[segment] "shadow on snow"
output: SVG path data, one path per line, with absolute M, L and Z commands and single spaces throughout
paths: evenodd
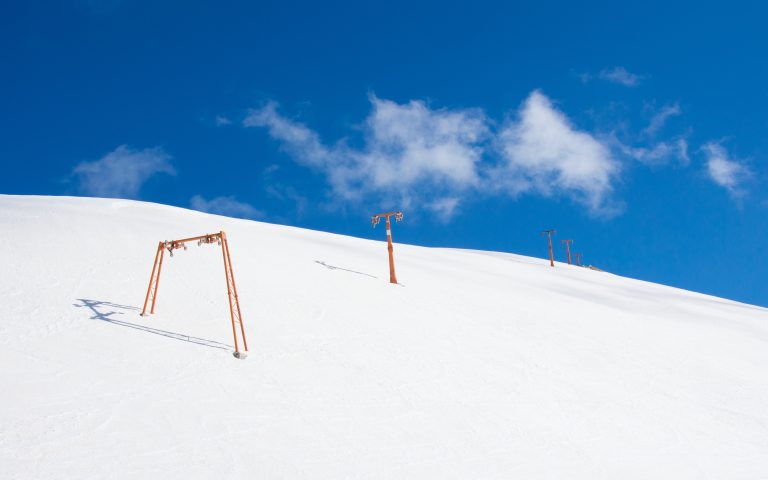
M 339 270 L 366 276 L 373 278 L 377 278 L 378 277 L 362 272 L 356 271 L 335 266 L 327 264 L 323 261 L 315 260 L 315 263 L 319 264 L 331 270 Z
M 138 324 L 136 324 L 112 318 L 113 315 L 122 315 L 126 313 L 112 310 L 117 309 L 139 312 L 139 308 L 131 306 L 121 305 L 105 301 L 101 301 L 85 299 L 76 299 L 83 304 L 72 304 L 76 307 L 87 307 L 94 315 L 89 319 L 103 321 L 111 324 L 143 331 L 149 333 L 166 337 L 186 342 L 218 349 L 231 350 L 233 347 L 224 343 L 174 332 L 158 329 Z

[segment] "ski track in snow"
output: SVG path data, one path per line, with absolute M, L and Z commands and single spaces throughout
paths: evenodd
M 0 400 L 0 477 L 9 479 L 258 478 L 367 479 L 413 478 L 764 479 L 768 470 L 768 309 L 604 273 L 513 254 L 395 245 L 398 277 L 407 287 L 389 286 L 385 243 L 207 214 L 135 201 L 58 197 L 0 196 L 0 302 L 0 385 L 7 387 Z M 164 260 L 155 316 L 139 317 L 157 241 L 226 230 L 250 348 L 248 360 L 234 360 L 221 254 L 217 246 L 191 247 Z

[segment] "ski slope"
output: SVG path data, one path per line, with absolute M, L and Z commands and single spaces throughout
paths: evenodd
M 594 271 L 512 254 L 394 245 L 400 285 L 389 285 L 385 243 L 207 214 L 161 205 L 123 200 L 52 197 L 0 196 L 0 418 L 0 479 L 227 479 L 247 478 L 270 479 L 768 479 L 768 309 Z M 227 231 L 251 353 L 246 360 L 234 359 L 221 253 L 217 246 L 193 246 L 165 260 L 154 317 L 139 317 L 158 240 Z

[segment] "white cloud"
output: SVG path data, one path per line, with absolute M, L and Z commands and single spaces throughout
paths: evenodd
M 483 157 L 483 143 L 490 133 L 484 112 L 478 109 L 434 110 L 421 101 L 411 101 L 403 105 L 371 95 L 372 110 L 364 124 L 365 146 L 359 149 L 349 148 L 343 141 L 329 147 L 323 144 L 318 134 L 304 125 L 286 118 L 277 112 L 277 105 L 272 101 L 260 109 L 251 110 L 243 124 L 248 127 L 264 127 L 298 163 L 317 169 L 326 175 L 333 191 L 338 197 L 350 201 L 356 201 L 372 194 L 378 201 L 397 202 L 403 209 L 418 203 L 442 202 L 441 214 L 451 216 L 457 209 L 459 201 L 454 192 L 467 190 L 480 184 L 476 166 Z
M 412 101 L 404 105 L 372 96 L 373 112 L 367 119 L 368 151 L 364 153 L 363 163 L 373 170 L 371 178 L 377 186 L 383 187 L 395 183 L 411 184 L 426 180 L 449 184 L 455 187 L 469 187 L 477 184 L 476 164 L 481 160 L 483 152 L 481 144 L 489 134 L 486 116 L 479 109 L 463 110 L 431 110 L 421 101 Z
M 681 164 L 686 166 L 690 164 L 690 158 L 688 152 L 689 145 L 685 138 L 680 137 L 676 140 L 677 150 L 677 156 Z
M 610 144 L 619 157 L 635 160 L 647 166 L 656 167 L 667 165 L 674 163 L 681 166 L 686 166 L 690 164 L 688 140 L 685 135 L 679 135 L 660 140 L 656 139 L 657 133 L 663 129 L 669 118 L 680 115 L 682 111 L 678 103 L 668 104 L 657 109 L 654 103 L 644 105 L 644 110 L 651 113 L 648 125 L 638 133 L 632 133 L 626 124 L 618 124 L 619 128 L 614 128 L 608 136 L 610 140 Z
M 134 150 L 125 145 L 121 145 L 97 161 L 79 163 L 72 172 L 77 179 L 80 192 L 87 195 L 99 197 L 136 198 L 143 184 L 150 178 L 159 173 L 175 175 L 175 170 L 170 162 L 171 157 L 161 147 L 139 150 Z
M 343 141 L 330 145 L 323 143 L 317 132 L 280 114 L 276 103 L 271 102 L 259 109 L 251 110 L 244 121 L 245 127 L 263 127 L 297 163 L 313 168 L 326 176 L 335 200 L 358 204 L 362 202 L 392 205 L 404 209 L 414 208 L 432 212 L 443 220 L 448 220 L 459 211 L 462 203 L 470 195 L 513 195 L 532 193 L 548 196 L 562 195 L 588 207 L 589 214 L 608 215 L 618 213 L 619 208 L 612 198 L 613 184 L 621 168 L 607 144 L 589 133 L 577 130 L 563 113 L 557 110 L 546 96 L 536 90 L 526 100 L 517 117 L 503 125 L 498 133 L 491 130 L 492 123 L 480 109 L 434 109 L 419 100 L 401 104 L 371 95 L 372 110 L 362 125 L 363 141 L 361 148 L 353 148 Z
M 263 108 L 250 110 L 242 124 L 247 127 L 262 127 L 267 128 L 270 136 L 281 142 L 281 147 L 295 159 L 298 163 L 314 167 L 322 168 L 333 164 L 342 159 L 343 153 L 325 147 L 320 140 L 319 135 L 304 125 L 287 119 L 277 112 L 277 102 L 268 102 Z
M 456 211 L 460 203 L 460 198 L 454 197 L 444 197 L 436 200 L 428 204 L 428 209 L 432 211 L 439 219 L 446 222 L 452 218 Z
M 737 197 L 742 196 L 746 193 L 742 186 L 745 181 L 751 176 L 751 172 L 748 167 L 737 161 L 730 158 L 726 149 L 716 142 L 710 142 L 701 147 L 704 153 L 705 152 L 707 172 L 711 180 L 728 191 L 732 196 Z
M 238 201 L 232 196 L 222 196 L 207 200 L 203 197 L 199 195 L 195 195 L 190 201 L 191 208 L 198 211 L 216 214 L 232 217 L 245 218 L 258 218 L 263 217 L 263 212 L 258 210 L 250 204 Z
M 216 115 L 214 119 L 214 124 L 217 126 L 223 126 L 230 125 L 232 121 L 228 118 L 222 115 Z
M 579 74 L 579 77 L 583 83 L 587 83 L 592 80 L 597 79 L 623 85 L 629 87 L 633 87 L 639 85 L 643 77 L 639 75 L 630 72 L 620 65 L 609 69 L 602 69 L 598 74 L 586 73 Z
M 679 164 L 686 166 L 691 162 L 688 153 L 688 143 L 685 138 L 681 137 L 674 140 L 656 143 L 651 146 L 643 147 L 632 147 L 621 143 L 617 140 L 615 142 L 622 153 L 648 166 L 655 166 L 666 165 L 672 160 L 677 160 Z
M 499 134 L 498 141 L 504 162 L 492 171 L 492 181 L 512 195 L 533 191 L 546 196 L 563 194 L 587 206 L 590 212 L 597 215 L 610 215 L 618 213 L 619 207 L 611 201 L 613 182 L 620 172 L 620 164 L 612 155 L 609 147 L 589 133 L 577 130 L 566 116 L 555 108 L 547 97 L 538 91 L 534 91 L 523 104 L 516 118 L 503 127 Z
M 679 104 L 675 103 L 676 104 L 666 105 L 653 115 L 647 127 L 643 131 L 644 134 L 650 137 L 655 136 L 657 132 L 661 130 L 669 118 L 682 114 Z
M 611 69 L 602 70 L 599 75 L 599 78 L 610 82 L 619 84 L 630 87 L 639 85 L 641 77 L 628 71 L 623 67 L 619 66 Z

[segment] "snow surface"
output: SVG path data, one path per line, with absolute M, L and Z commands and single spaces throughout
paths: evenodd
M 159 205 L 125 200 L 0 196 L 0 386 L 0 477 L 4 479 L 270 478 L 355 479 L 494 478 L 583 479 L 768 479 L 768 309 L 594 271 L 511 254 L 395 245 L 400 286 L 389 285 L 385 243 L 207 214 Z M 157 241 L 220 231 L 228 234 L 250 349 L 248 360 L 234 359 L 220 250 L 213 246 L 193 247 L 165 260 L 155 317 L 139 317 Z

